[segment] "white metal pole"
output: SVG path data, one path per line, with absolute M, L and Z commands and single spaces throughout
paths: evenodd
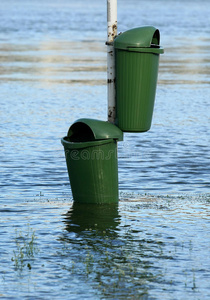
M 108 120 L 111 124 L 115 122 L 115 80 L 116 82 L 115 75 L 115 63 L 114 52 L 114 48 L 113 44 L 114 38 L 117 34 L 117 0 L 107 0 L 107 43 L 106 41 L 107 47 L 107 82 L 108 104 Z

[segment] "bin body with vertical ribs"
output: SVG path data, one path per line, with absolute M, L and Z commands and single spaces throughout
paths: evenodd
M 160 35 L 159 30 L 151 26 L 145 26 L 143 27 L 135 28 L 127 31 L 119 35 L 114 41 L 115 55 L 116 87 L 116 124 L 122 131 L 129 132 L 141 132 L 148 131 L 151 126 L 154 105 L 157 81 L 159 61 L 159 54 L 163 53 L 163 49 L 159 45 Z
M 74 202 L 85 203 L 114 203 L 118 202 L 118 170 L 117 147 L 117 141 L 123 139 L 123 134 L 119 128 L 114 125 L 107 122 L 90 119 L 79 119 L 71 126 L 66 137 L 62 138 L 61 141 L 64 147 L 67 166 Z

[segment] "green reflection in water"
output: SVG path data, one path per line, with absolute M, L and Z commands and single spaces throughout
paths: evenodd
M 69 264 L 62 267 L 66 270 L 88 282 L 97 292 L 106 296 L 125 298 L 129 295 L 129 299 L 135 299 L 143 295 L 147 298 L 150 283 L 155 282 L 159 282 L 162 276 L 159 268 L 153 268 L 152 257 L 161 255 L 162 251 L 162 244 L 157 242 L 140 238 L 136 240 L 136 236 L 128 225 L 125 226 L 121 224 L 121 217 L 118 211 L 118 206 L 106 205 L 90 205 L 74 203 L 71 209 L 65 217 L 66 231 L 61 239 L 63 246 L 62 255 L 69 258 Z

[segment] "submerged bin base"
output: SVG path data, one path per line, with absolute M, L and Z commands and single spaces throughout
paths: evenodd
M 74 201 L 80 203 L 117 203 L 119 198 L 118 193 L 118 170 L 117 147 L 117 140 L 122 140 L 123 134 L 119 128 L 112 124 L 102 121 L 87 119 L 79 119 L 70 128 L 67 136 L 61 139 L 61 141 L 64 147 L 68 172 Z
M 117 155 L 116 144 L 117 142 L 111 139 L 79 143 L 73 143 L 68 140 L 68 137 L 62 139 L 62 143 L 64 147 L 68 172 L 73 196 L 74 201 L 82 203 L 109 203 L 118 202 L 118 176 Z

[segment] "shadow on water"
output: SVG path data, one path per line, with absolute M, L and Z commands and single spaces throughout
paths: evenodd
M 148 240 L 141 238 L 141 233 L 139 230 L 139 237 L 135 236 L 137 232 L 133 233 L 130 226 L 121 223 L 121 217 L 119 213 L 118 206 L 106 205 L 100 206 L 96 205 L 76 204 L 75 202 L 69 212 L 65 215 L 64 222 L 66 226 L 66 230 L 61 238 L 63 245 L 62 255 L 69 259 L 69 263 L 63 267 L 73 275 L 87 281 L 97 294 L 102 294 L 106 297 L 120 297 L 120 299 L 127 299 L 128 293 L 131 300 L 141 297 L 144 297 L 140 299 L 147 299 L 149 288 L 153 282 L 157 283 L 162 277 L 160 270 L 157 268 L 153 268 L 153 256 L 161 255 L 161 245 L 156 241 Z

